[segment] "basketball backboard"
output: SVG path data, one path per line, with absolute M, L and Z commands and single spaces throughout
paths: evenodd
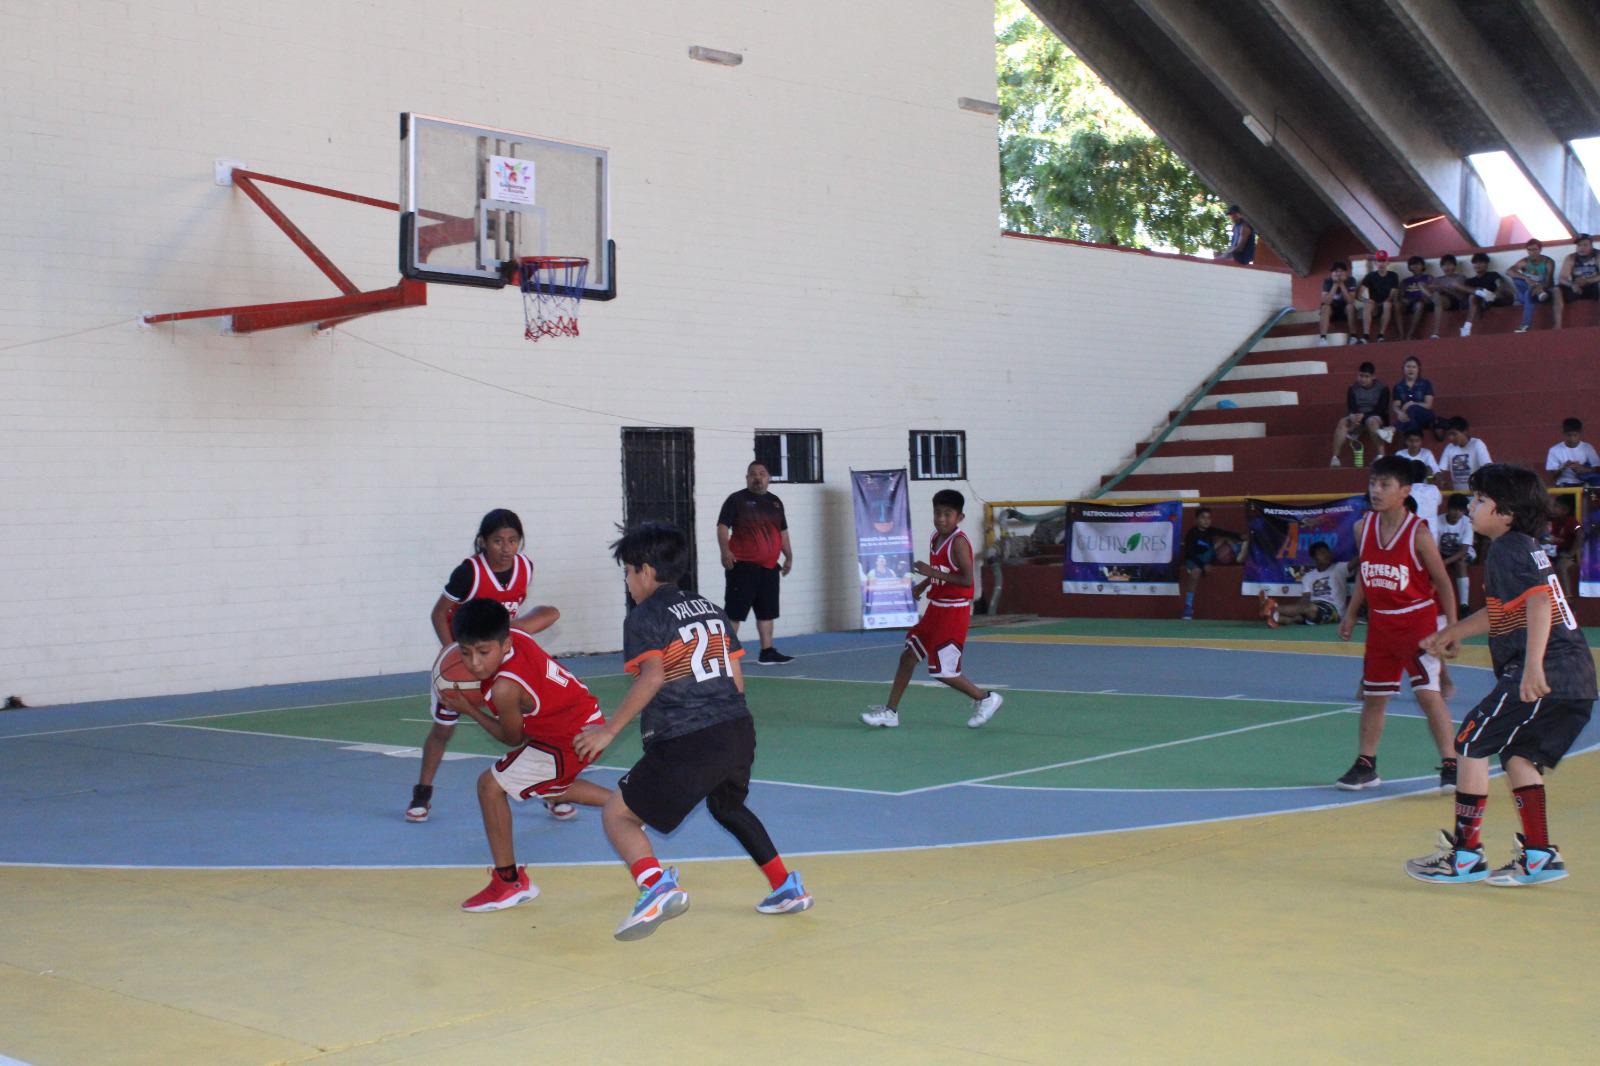
M 405 112 L 401 116 L 400 266 L 403 277 L 430 282 L 499 287 L 510 281 L 510 268 L 524 256 L 575 256 L 590 260 L 582 298 L 606 300 L 615 296 L 615 250 L 610 237 L 607 151 L 602 148 Z

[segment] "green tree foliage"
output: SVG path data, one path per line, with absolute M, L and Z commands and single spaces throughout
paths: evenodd
M 1225 249 L 1229 243 L 1225 206 L 1161 140 L 1018 0 L 996 0 L 996 37 L 1003 226 L 1019 232 L 1186 253 Z

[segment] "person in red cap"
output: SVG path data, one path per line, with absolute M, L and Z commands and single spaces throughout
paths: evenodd
M 1389 264 L 1389 252 L 1380 248 L 1374 253 L 1372 269 L 1364 276 L 1360 284 L 1360 299 L 1363 322 L 1363 341 L 1373 341 L 1372 326 L 1375 310 L 1381 307 L 1381 312 L 1376 340 L 1384 340 L 1392 317 L 1395 321 L 1396 335 L 1399 336 L 1398 307 L 1398 296 L 1402 280 Z

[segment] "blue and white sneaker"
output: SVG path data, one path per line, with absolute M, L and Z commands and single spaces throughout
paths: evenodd
M 1405 872 L 1414 879 L 1430 883 L 1445 884 L 1463 884 L 1481 881 L 1488 877 L 1489 871 L 1482 849 L 1458 849 L 1452 834 L 1442 829 L 1438 837 L 1439 850 L 1429 855 L 1404 862 Z
M 665 869 L 662 877 L 650 888 L 642 890 L 629 916 L 614 932 L 615 939 L 626 941 L 638 940 L 651 935 L 660 923 L 683 914 L 689 908 L 689 895 L 678 886 L 676 867 Z
M 1511 861 L 1488 876 L 1487 883 L 1499 887 L 1516 887 L 1540 884 L 1565 878 L 1568 872 L 1557 847 L 1551 844 L 1548 848 L 1527 848 L 1524 835 L 1518 832 L 1515 836 L 1515 847 Z
M 814 899 L 805 889 L 799 872 L 791 871 L 783 883 L 755 906 L 760 913 L 775 914 L 797 913 L 811 908 L 814 904 Z

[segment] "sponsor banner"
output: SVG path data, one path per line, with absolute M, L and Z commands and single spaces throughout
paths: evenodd
M 488 198 L 497 202 L 531 205 L 535 204 L 535 166 L 533 161 L 495 155 L 491 155 L 488 161 L 487 186 Z
M 1580 550 L 1580 579 L 1579 592 L 1581 597 L 1600 597 L 1600 488 L 1590 487 L 1584 490 L 1582 531 L 1583 538 Z
M 1178 595 L 1177 565 L 1182 506 L 1178 500 L 1156 504 L 1123 505 L 1077 502 L 1068 504 L 1066 540 L 1068 547 L 1064 564 L 1063 592 L 1097 595 Z
M 1354 562 L 1358 548 L 1354 526 L 1368 510 L 1367 496 L 1359 495 L 1319 504 L 1290 505 L 1249 498 L 1246 502 L 1249 541 L 1240 592 L 1249 597 L 1264 591 L 1273 596 L 1299 595 L 1302 575 L 1315 567 L 1310 555 L 1311 547 L 1319 542 L 1329 545 L 1334 561 Z
M 909 507 L 909 482 L 906 470 L 851 471 L 863 629 L 906 628 L 918 622 L 917 605 L 911 591 L 916 579 L 910 570 L 914 560 Z

